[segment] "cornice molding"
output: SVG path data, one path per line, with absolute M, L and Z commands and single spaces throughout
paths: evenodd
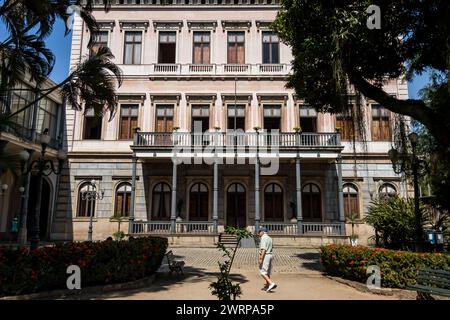
M 141 20 L 137 21 L 129 20 L 121 20 L 120 22 L 119 20 L 120 32 L 121 32 L 124 30 L 143 30 L 146 32 L 148 31 L 149 23 L 149 21 L 147 20 Z
M 252 21 L 248 20 L 222 20 L 221 23 L 223 30 L 224 33 L 227 30 L 247 30 L 247 32 L 249 32 L 252 25 Z

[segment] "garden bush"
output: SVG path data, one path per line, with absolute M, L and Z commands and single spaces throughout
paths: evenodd
M 450 271 L 450 255 L 438 253 L 419 253 L 391 250 L 379 248 L 370 248 L 359 246 L 355 247 L 344 245 L 330 245 L 321 247 L 321 262 L 327 274 L 359 282 L 366 283 L 368 276 L 366 273 L 367 267 L 371 265 L 376 265 L 380 267 L 381 275 L 381 283 L 382 287 L 398 288 L 403 288 L 408 285 L 416 283 L 417 271 L 422 268 L 438 269 Z
M 84 242 L 64 243 L 49 247 L 43 247 L 31 252 L 24 248 L 15 249 L 7 248 L 0 248 L 0 296 L 30 293 L 54 289 L 66 289 L 66 281 L 69 276 L 66 272 L 68 265 L 78 265 L 81 270 L 81 284 L 82 288 L 86 286 L 110 284 L 131 281 L 143 278 L 155 273 L 160 266 L 168 245 L 167 239 L 158 237 L 147 237 L 123 241 Z

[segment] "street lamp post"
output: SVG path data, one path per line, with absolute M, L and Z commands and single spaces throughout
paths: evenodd
M 37 180 L 36 201 L 33 211 L 33 215 L 31 231 L 30 246 L 30 250 L 34 250 L 38 248 L 40 240 L 40 213 L 42 189 L 42 180 L 43 176 L 47 176 L 53 173 L 57 175 L 61 173 L 62 168 L 67 156 L 63 150 L 59 150 L 57 155 L 58 161 L 58 167 L 55 167 L 52 159 L 45 159 L 46 148 L 50 142 L 50 137 L 48 134 L 48 129 L 45 129 L 40 139 L 41 145 L 41 153 L 38 160 L 33 161 L 27 165 L 25 164 L 26 160 L 23 163 L 22 175 L 28 175 L 30 172 L 38 170 L 36 176 Z M 25 156 L 21 159 L 24 160 Z
M 411 154 L 405 153 L 401 154 L 395 149 L 389 150 L 388 155 L 393 165 L 393 169 L 396 174 L 411 172 L 413 177 L 414 199 L 415 224 L 414 241 L 414 251 L 420 251 L 423 236 L 422 233 L 422 221 L 419 197 L 419 187 L 418 176 L 423 167 L 426 167 L 426 163 L 418 158 L 416 151 L 418 140 L 418 135 L 413 132 L 408 135 L 408 138 L 411 144 Z M 407 164 L 409 161 L 411 164 L 410 169 Z
M 104 190 L 100 190 L 102 191 L 100 193 L 96 191 L 96 182 L 93 178 L 90 183 L 91 183 L 92 187 L 93 190 L 89 190 L 82 192 L 82 200 L 84 201 L 88 201 L 88 203 L 91 203 L 91 208 L 89 215 L 90 215 L 88 233 L 88 241 L 92 242 L 93 238 L 93 225 L 94 201 L 98 200 L 102 200 L 104 197 Z

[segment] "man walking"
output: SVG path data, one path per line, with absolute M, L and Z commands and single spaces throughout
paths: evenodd
M 264 227 L 261 227 L 258 232 L 260 239 L 259 265 L 260 273 L 266 282 L 266 283 L 262 289 L 268 292 L 272 292 L 270 291 L 278 286 L 271 280 L 272 262 L 273 257 L 272 252 L 273 245 L 272 244 L 272 238 L 267 234 L 268 230 Z

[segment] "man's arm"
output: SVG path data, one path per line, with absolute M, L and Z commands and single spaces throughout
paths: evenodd
M 262 265 L 262 263 L 263 263 L 266 252 L 266 249 L 262 249 L 260 250 L 259 259 L 259 264 Z

